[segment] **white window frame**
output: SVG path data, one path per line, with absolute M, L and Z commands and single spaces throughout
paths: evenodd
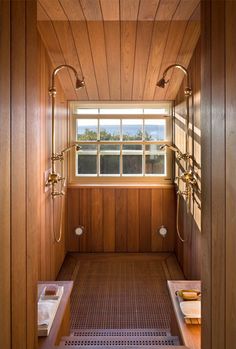
M 87 144 L 96 144 L 99 148 L 101 144 L 111 144 L 121 145 L 120 155 L 122 164 L 122 144 L 144 144 L 143 150 L 145 148 L 145 144 L 172 144 L 172 124 L 173 106 L 172 102 L 139 103 L 132 102 L 128 103 L 106 102 L 108 103 L 90 102 L 84 102 L 74 101 L 69 103 L 68 107 L 69 111 L 69 125 L 68 132 L 69 144 L 76 142 L 76 120 L 80 117 L 83 119 L 89 118 L 96 119 L 146 119 L 165 119 L 166 123 L 166 140 L 162 141 L 97 141 L 83 141 Z M 68 175 L 69 185 L 161 185 L 165 184 L 168 185 L 173 183 L 173 176 L 172 153 L 169 149 L 165 148 L 166 158 L 166 176 L 152 174 L 144 176 L 142 175 L 111 175 L 113 176 L 103 175 L 98 176 L 98 174 L 90 176 L 84 175 L 76 176 L 77 168 L 77 159 L 75 151 L 71 151 L 69 158 L 69 171 Z M 161 114 L 157 115 L 152 113 L 148 114 L 141 113 L 135 114 L 94 114 L 92 110 L 97 108 L 114 108 L 129 109 L 133 108 L 138 109 L 164 109 L 169 112 L 166 114 Z M 77 115 L 77 108 L 91 109 L 93 113 Z M 148 153 L 142 150 L 142 156 L 144 157 Z M 145 161 L 142 159 L 143 166 L 145 166 Z M 101 158 L 97 155 L 97 159 Z M 101 167 L 97 166 L 98 170 Z M 78 142 L 82 144 L 84 142 Z

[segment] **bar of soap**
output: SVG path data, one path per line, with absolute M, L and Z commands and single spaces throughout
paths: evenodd
M 197 292 L 182 292 L 182 295 L 183 299 L 197 299 L 198 297 L 198 296 Z
M 57 294 L 58 290 L 58 286 L 56 285 L 50 285 L 46 286 L 46 287 L 44 292 L 45 296 L 55 296 Z

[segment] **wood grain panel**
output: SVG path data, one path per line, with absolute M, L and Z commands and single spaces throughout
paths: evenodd
M 139 250 L 139 190 L 135 189 L 131 189 L 127 191 L 127 207 L 128 211 L 127 230 L 127 251 L 130 252 L 138 252 Z
M 98 252 L 102 252 L 103 250 L 103 208 L 102 201 L 103 203 L 102 190 L 100 189 L 95 189 L 91 191 L 91 231 L 90 231 L 92 239 L 92 243 L 91 245 L 92 251 Z
M 166 44 L 166 42 L 169 30 L 170 22 L 164 21 L 162 22 L 156 22 L 154 26 L 149 58 L 145 82 L 143 97 L 144 100 L 153 100 L 154 93 L 156 88 L 156 83 L 157 83 L 163 56 Z
M 150 220 L 151 214 L 151 189 L 143 189 L 142 191 L 142 195 L 139 196 L 139 212 L 140 212 L 139 216 L 140 232 L 139 230 L 140 251 L 142 252 L 146 252 L 151 250 L 151 218 Z
M 66 16 L 61 5 L 59 0 L 49 0 L 51 1 L 45 0 L 38 0 L 45 11 L 49 16 L 52 19 L 58 21 L 63 20 L 67 20 Z
M 159 3 L 160 3 L 160 0 L 141 0 L 140 3 L 139 9 L 138 20 L 144 20 L 144 21 L 148 20 L 152 20 L 155 18 Z
M 92 49 L 92 53 L 95 72 L 97 83 L 98 88 L 99 98 L 103 100 L 109 100 L 110 98 L 109 83 L 108 79 L 107 66 L 106 49 L 105 44 L 104 31 L 103 22 L 88 22 L 88 29 L 90 41 Z
M 104 189 L 103 192 L 103 232 L 104 238 L 103 236 L 104 246 L 104 252 L 114 252 L 115 250 L 115 240 L 116 230 L 115 232 L 116 224 L 115 220 L 116 218 L 116 209 L 115 202 L 116 204 L 115 195 L 115 189 L 111 188 L 113 189 Z
M 71 27 L 75 43 L 83 74 L 86 80 L 86 86 L 90 100 L 98 100 L 98 88 L 93 64 L 93 60 L 91 50 L 87 28 L 86 22 L 78 21 L 80 22 L 71 22 Z
M 71 32 L 71 28 L 69 22 L 63 22 L 58 21 L 54 23 L 54 27 L 61 49 L 63 53 L 63 58 L 65 62 L 69 62 L 77 71 L 81 79 L 83 75 L 81 71 L 81 68 L 76 49 L 72 33 Z M 86 86 L 83 88 L 76 91 L 75 88 L 75 77 L 74 73 L 70 70 L 68 70 L 77 98 L 78 99 L 82 99 L 86 100 L 88 99 L 88 95 L 86 90 Z
M 123 21 L 132 21 L 132 20 L 136 21 L 138 16 L 139 6 L 139 4 L 140 0 L 120 0 L 120 19 Z
M 10 2 L 2 1 L 0 3 L 0 73 L 1 77 L 0 82 L 0 113 L 1 117 L 0 138 L 1 178 L 2 185 L 1 188 L 0 213 L 1 231 L 0 258 L 0 306 L 1 310 L 0 315 L 0 342 L 3 347 L 7 349 L 11 349 L 11 301 L 10 297 L 11 291 L 11 240 L 10 203 L 11 197 L 10 178 L 11 172 L 10 165 L 11 161 L 10 146 L 11 139 L 10 120 L 10 57 L 11 53 L 10 48 Z
M 187 242 L 183 244 L 177 239 L 176 242 L 176 253 L 180 264 L 183 270 L 185 275 L 188 279 L 199 279 L 201 276 L 201 211 L 198 206 L 201 202 L 201 198 L 196 195 L 196 200 L 193 204 L 191 210 L 191 214 L 187 213 L 185 200 L 180 199 L 180 220 L 179 227 L 181 234 L 187 238 Z M 200 77 L 199 72 L 201 68 L 201 52 L 200 41 L 196 48 L 188 69 L 191 79 L 191 84 L 193 91 L 193 100 L 190 104 L 192 109 L 190 120 L 190 123 L 194 125 L 193 130 L 190 134 L 190 140 L 189 145 L 194 158 L 194 171 L 196 172 L 198 180 L 199 188 L 201 188 L 201 126 L 200 103 Z M 185 79 L 182 84 L 176 99 L 174 131 L 175 137 L 174 142 L 177 147 L 183 151 L 185 151 L 185 121 L 186 111 L 184 89 L 186 85 Z
M 138 22 L 137 31 L 136 47 L 135 54 L 135 61 L 133 77 L 133 83 L 132 100 L 143 100 L 143 93 L 147 68 L 148 61 L 153 29 L 153 22 Z
M 109 79 L 110 97 L 111 100 L 120 100 L 121 91 L 120 90 L 120 72 L 121 68 L 120 57 L 120 22 L 113 22 L 104 22 L 105 39 L 106 45 L 107 61 L 108 77 Z
M 158 80 L 162 77 L 163 72 L 166 68 L 168 65 L 176 63 L 179 52 L 184 35 L 186 27 L 186 22 L 176 22 L 172 21 L 170 25 L 170 27 L 168 35 L 165 49 L 163 57 L 159 75 Z M 166 89 L 156 88 L 155 93 L 154 99 L 159 99 L 164 100 L 166 91 Z M 168 75 L 169 80 L 172 76 L 172 71 L 170 71 Z M 171 84 L 172 80 L 171 78 L 170 82 Z
M 186 18 L 190 18 L 194 12 L 194 11 L 197 7 L 199 3 L 199 0 L 191 0 L 185 1 L 187 0 L 181 0 L 175 13 L 173 17 L 173 20 L 185 20 Z
M 26 98 L 25 65 L 26 60 L 25 51 L 26 44 L 25 31 L 25 2 L 15 2 L 11 9 L 11 13 L 13 18 L 11 22 L 11 49 L 17 59 L 14 59 L 11 63 L 11 113 L 12 120 L 11 124 L 12 130 L 11 147 L 14 151 L 11 158 L 11 198 L 12 254 L 11 262 L 12 268 L 11 301 L 14 311 L 12 315 L 12 348 L 24 349 L 27 344 L 27 300 L 26 281 L 27 269 L 26 258 L 27 254 L 26 241 L 27 237 L 26 232 L 26 216 L 27 212 L 26 203 L 26 143 L 25 139 L 26 135 L 26 107 L 25 102 Z M 21 81 L 21 89 L 18 88 L 18 81 Z
M 78 21 L 85 20 L 85 18 L 79 1 L 77 0 L 60 0 L 60 3 L 68 20 L 73 21 Z
M 163 246 L 163 239 L 158 232 L 159 229 L 163 223 L 163 190 L 156 189 L 152 189 L 151 198 L 151 215 L 152 219 L 151 223 L 152 235 L 151 237 L 152 241 L 151 240 L 152 251 L 155 252 L 162 250 Z
M 135 51 L 136 29 L 136 22 L 122 22 L 121 25 L 121 100 L 132 100 L 132 91 L 133 75 L 134 63 Z
M 119 21 L 120 17 L 119 0 L 100 0 L 100 3 L 102 12 L 103 20 L 106 21 Z
M 141 188 L 113 188 L 101 187 L 97 188 L 91 187 L 84 188 L 78 187 L 68 188 L 68 198 L 69 202 L 67 214 L 67 225 L 68 229 L 67 234 L 67 246 L 69 251 L 96 252 L 99 244 L 99 252 L 132 252 L 155 251 L 159 252 L 166 251 L 173 252 L 175 237 L 175 199 L 174 188 L 157 188 L 153 189 Z M 85 234 L 78 239 L 71 239 L 71 234 L 74 234 L 75 224 L 80 224 L 85 226 Z M 170 231 L 164 241 L 157 233 L 158 229 L 165 224 Z M 168 206 L 168 213 L 164 217 L 163 210 Z M 84 244 L 80 244 L 80 240 L 84 235 Z M 95 197 L 95 205 L 93 202 L 93 197 Z
M 116 203 L 116 251 L 119 252 L 123 252 L 127 251 L 127 221 L 128 217 L 127 212 L 127 191 L 123 189 L 116 189 L 115 197 Z
M 197 22 L 193 22 L 189 21 L 183 39 L 178 56 L 176 60 L 179 64 L 181 64 L 186 67 L 188 67 L 191 57 L 191 56 L 190 52 L 194 52 L 195 48 L 200 36 L 200 24 Z M 171 80 L 170 83 L 165 90 L 166 91 L 165 98 L 166 100 L 173 99 L 176 94 L 176 90 L 182 81 L 184 77 L 184 74 L 180 71 L 176 69 L 174 69 L 171 76 Z
M 212 319 L 218 319 L 218 322 L 212 321 L 212 347 L 219 349 L 225 346 L 225 330 L 221 325 L 225 320 L 225 270 L 226 266 L 225 263 L 226 221 L 225 210 L 221 209 L 226 206 L 225 196 L 226 186 L 224 181 L 222 181 L 222 177 L 225 178 L 225 130 L 226 126 L 225 121 L 225 78 L 223 81 L 221 76 L 225 76 L 225 24 L 224 20 L 219 21 L 219 18 L 224 18 L 225 10 L 225 6 L 224 2 L 217 2 L 212 9 L 212 32 L 214 36 L 212 39 L 211 50 L 212 59 L 211 78 L 212 90 L 211 88 L 212 108 L 212 137 L 211 141 L 212 143 L 211 166 L 213 175 L 212 180 L 212 217 L 215 217 L 212 221 L 212 259 L 214 262 L 211 281 L 213 293 L 212 294 Z M 218 303 L 221 298 L 222 302 Z
M 39 280 L 51 280 L 55 278 L 60 268 L 64 258 L 65 252 L 65 247 L 64 226 L 62 233 L 62 242 L 58 244 L 54 242 L 54 239 L 52 225 L 52 200 L 50 194 L 50 190 L 44 192 L 45 181 L 44 174 L 51 166 L 50 160 L 51 144 L 51 117 L 50 100 L 48 90 L 50 83 L 51 74 L 53 69 L 45 48 L 39 37 L 38 38 L 38 74 L 39 96 L 40 130 L 40 184 L 41 188 L 40 195 L 41 216 L 39 253 L 39 271 L 38 276 Z M 67 115 L 65 98 L 59 83 L 56 81 L 57 94 L 56 101 L 56 149 L 58 150 L 65 148 L 67 141 Z M 57 201 L 55 213 L 56 217 L 55 228 L 56 233 L 58 236 L 60 227 L 58 214 L 60 210 L 60 202 Z M 61 169 L 57 168 L 58 172 Z
M 235 111 L 236 105 L 235 90 L 234 86 L 235 82 L 234 78 L 236 69 L 236 42 L 235 31 L 236 9 L 236 2 L 226 2 L 225 6 L 226 24 L 225 32 L 226 36 L 226 88 L 227 93 L 226 98 L 226 135 L 225 133 L 226 142 L 225 146 L 226 152 L 226 189 L 226 268 L 226 282 L 225 286 L 226 294 L 226 325 L 225 346 L 227 349 L 233 346 L 236 341 L 236 325 L 234 320 L 236 312 L 236 293 L 235 295 L 236 276 L 234 271 L 235 251 L 236 242 L 235 233 L 236 226 L 235 213 L 235 188 L 233 178 L 235 178 L 235 126 Z
M 43 22 L 39 22 L 38 24 L 38 28 L 41 36 L 46 47 L 54 67 L 54 68 L 61 64 L 64 64 L 65 62 L 54 28 L 51 22 L 45 21 Z M 59 81 L 63 84 L 63 89 L 65 93 L 68 98 L 75 99 L 77 98 L 73 84 L 68 71 L 66 70 L 61 70 L 58 76 L 59 77 Z
M 27 211 L 26 222 L 27 236 L 26 243 L 27 255 L 26 253 L 27 273 L 26 293 L 27 295 L 27 348 L 33 348 L 37 347 L 37 310 L 36 298 L 37 292 L 37 288 L 38 260 L 37 256 L 38 248 L 38 241 L 36 237 L 39 237 L 40 207 L 39 194 L 41 190 L 40 181 L 40 116 L 38 112 L 38 86 L 35 82 L 35 62 L 38 54 L 37 39 L 37 25 L 36 21 L 37 15 L 37 10 L 36 1 L 26 2 L 26 28 L 31 28 L 26 33 L 26 60 L 27 64 L 25 77 L 26 81 L 26 141 L 27 145 L 26 158 L 26 178 L 27 182 L 26 201 L 26 213 Z
M 178 61 L 187 66 L 190 60 L 198 38 L 200 26 L 198 22 L 190 21 L 186 31 L 187 21 L 161 21 L 157 22 L 151 21 L 109 21 L 105 22 L 99 21 L 72 21 L 68 22 L 62 21 L 51 22 L 47 21 L 42 21 L 38 23 L 39 30 L 54 66 L 64 63 L 74 65 L 86 81 L 86 87 L 77 93 L 77 98 L 81 100 L 154 100 L 164 100 L 167 93 L 169 99 L 174 99 L 180 86 L 183 76 L 177 72 L 169 74 L 170 82 L 167 89 L 156 89 L 156 80 L 168 65 Z M 67 71 L 62 71 L 59 76 L 60 81 L 64 87 L 66 98 L 73 101 L 76 97 L 73 75 L 69 76 Z
M 90 233 L 91 229 L 90 218 L 91 198 L 91 191 L 88 189 L 81 189 L 78 194 L 79 196 L 79 200 L 80 204 L 79 209 L 79 221 L 76 227 L 80 225 L 84 227 L 84 234 L 78 238 L 75 239 L 78 239 L 79 246 L 79 250 L 82 252 L 86 252 L 88 249 L 89 244 L 91 239 L 90 238 Z M 74 211 L 73 207 L 71 211 Z M 73 201 L 71 202 L 77 203 Z
M 161 20 L 168 21 L 172 20 L 173 17 L 175 13 L 179 3 L 179 0 L 160 0 L 160 2 L 156 16 L 156 20 Z
M 99 0 L 80 0 L 81 6 L 85 17 L 87 21 L 97 21 L 102 20 L 102 16 L 100 4 Z

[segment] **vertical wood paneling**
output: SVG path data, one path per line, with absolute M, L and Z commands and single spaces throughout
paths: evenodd
M 151 198 L 151 215 L 152 219 L 151 223 L 152 229 L 152 241 L 151 243 L 152 247 L 152 251 L 155 252 L 162 250 L 163 244 L 163 239 L 158 232 L 159 229 L 163 223 L 163 190 L 157 189 L 152 189 Z
M 212 123 L 211 127 L 212 131 L 212 154 L 211 158 L 212 164 L 212 215 L 214 218 L 212 221 L 212 260 L 214 264 L 212 268 L 212 289 L 214 290 L 212 294 L 212 319 L 218 319 L 218 321 L 212 321 L 212 348 L 219 349 L 225 347 L 225 329 L 220 324 L 224 323 L 225 319 L 225 228 L 225 209 L 221 209 L 225 206 L 225 181 L 222 181 L 222 177 L 225 178 L 225 35 L 224 8 L 225 4 L 222 0 L 221 2 L 216 2 L 212 8 L 212 34 L 213 32 L 211 47 L 212 60 L 211 63 L 212 67 L 211 70 L 212 74 L 211 78 L 212 90 Z M 221 298 L 222 302 L 218 303 Z
M 114 252 L 115 250 L 115 220 L 116 216 L 115 199 L 115 189 L 111 188 L 113 189 L 104 189 L 103 192 L 103 232 L 104 238 L 103 236 L 104 246 L 104 252 Z
M 235 330 L 235 322 L 236 310 L 235 293 L 236 283 L 234 266 L 235 262 L 235 210 L 236 188 L 234 180 L 235 166 L 235 130 L 236 126 L 235 115 L 235 77 L 236 68 L 235 63 L 236 59 L 234 41 L 235 43 L 235 30 L 236 8 L 234 2 L 222 1 L 202 2 L 202 104 L 201 110 L 202 116 L 202 246 L 203 253 L 202 264 L 202 276 L 204 293 L 202 319 L 203 326 L 202 349 L 222 348 L 229 349 L 235 346 L 236 335 Z
M 84 75 L 86 79 L 86 86 L 90 100 L 98 100 L 98 91 L 97 82 L 95 77 L 95 73 L 92 56 L 91 50 L 89 42 L 89 38 L 86 23 L 87 22 L 79 21 L 77 22 L 71 22 L 71 27 L 77 51 L 79 57 L 82 70 Z
M 37 305 L 36 300 L 37 290 L 38 262 L 37 256 L 38 248 L 40 213 L 40 207 L 39 194 L 41 190 L 40 181 L 40 117 L 38 108 L 39 100 L 37 100 L 38 94 L 38 87 L 35 83 L 35 75 L 37 76 L 34 63 L 37 57 L 38 52 L 37 41 L 37 25 L 36 21 L 37 15 L 37 10 L 36 1 L 28 1 L 26 4 L 26 50 L 27 64 L 25 80 L 26 78 L 26 141 L 27 145 L 26 154 L 26 179 L 27 183 L 26 198 L 26 208 L 27 212 L 26 221 L 27 236 L 26 245 L 27 252 L 26 256 L 27 270 L 27 281 L 26 285 L 27 301 L 27 348 L 36 348 L 38 343 L 37 338 Z
M 138 252 L 139 250 L 139 190 L 137 189 L 131 189 L 127 191 L 127 208 L 128 212 L 127 231 L 127 251 L 130 252 Z
M 12 150 L 11 163 L 11 214 L 12 236 L 12 284 L 11 288 L 12 306 L 13 311 L 12 316 L 12 348 L 24 349 L 27 342 L 27 300 L 26 281 L 27 269 L 26 258 L 27 254 L 26 243 L 26 217 L 27 213 L 26 202 L 26 142 L 25 138 L 26 134 L 26 104 L 25 106 L 26 94 L 25 77 L 26 73 L 25 69 L 26 63 L 25 49 L 26 45 L 25 30 L 25 2 L 14 2 L 11 11 L 12 20 L 11 21 L 11 53 L 18 59 L 11 58 L 11 103 L 12 121 L 11 125 L 12 129 L 11 146 Z M 19 80 L 21 86 L 19 89 Z
M 107 62 L 105 42 L 103 22 L 93 21 L 95 22 L 89 22 L 87 23 L 90 42 L 92 49 L 93 62 L 94 66 L 97 83 L 99 95 L 99 98 L 105 100 L 110 100 L 110 94 L 108 77 L 107 66 Z
M 135 50 L 136 30 L 136 26 L 137 26 L 136 22 L 121 22 L 121 100 L 132 100 L 132 90 L 133 74 L 134 64 Z
M 133 77 L 133 83 L 132 100 L 143 100 L 143 93 L 147 68 L 150 47 L 152 36 L 153 27 L 154 23 L 152 22 L 145 22 L 139 21 L 137 25 L 137 35 L 135 55 L 135 61 Z
M 127 221 L 128 217 L 127 212 L 127 191 L 123 189 L 116 189 L 115 193 L 116 197 L 115 196 L 116 204 L 116 251 L 119 252 L 126 252 L 127 250 Z
M 102 252 L 103 250 L 103 207 L 102 203 L 103 201 L 102 194 L 102 190 L 100 189 L 95 189 L 91 191 L 91 231 L 90 231 L 92 239 L 92 251 L 98 252 Z
M 202 82 L 201 93 L 201 114 L 205 117 L 201 119 L 202 139 L 201 146 L 204 151 L 202 151 L 202 282 L 204 293 L 202 300 L 202 321 L 203 325 L 202 332 L 202 349 L 213 349 L 212 344 L 212 328 L 211 324 L 212 320 L 212 301 L 211 296 L 212 290 L 211 285 L 212 263 L 211 251 L 212 229 L 212 191 L 211 180 L 212 176 L 211 161 L 212 146 L 211 139 L 211 126 L 212 122 L 211 103 L 211 50 L 210 46 L 211 40 L 211 3 L 204 2 L 201 7 L 202 25 L 202 30 L 201 34 L 202 40 L 202 57 L 201 66 L 202 64 L 201 78 Z
M 120 92 L 121 94 L 120 87 L 120 22 L 108 22 L 104 22 L 105 40 L 106 44 L 107 60 L 107 65 L 109 82 L 110 92 L 110 96 L 111 100 L 120 100 Z
M 236 61 L 236 39 L 235 32 L 236 10 L 236 3 L 232 1 L 226 3 L 225 15 L 227 20 L 226 23 L 226 118 L 225 122 L 226 128 L 226 142 L 225 146 L 226 152 L 226 175 L 225 179 L 226 187 L 226 283 L 225 287 L 226 295 L 226 320 L 225 328 L 227 329 L 226 334 L 226 340 L 225 347 L 228 349 L 234 346 L 236 342 L 236 324 L 235 320 L 236 308 L 236 274 L 234 268 L 235 257 L 236 235 L 235 233 L 236 227 L 235 202 L 236 192 L 234 180 L 236 173 L 235 160 L 236 138 L 235 129 L 236 131 L 235 112 L 236 108 L 235 83 Z
M 69 251 L 92 252 L 161 252 L 174 250 L 175 234 L 175 197 L 174 188 L 113 188 L 102 187 L 98 188 L 89 188 L 74 187 L 68 189 L 67 229 L 67 248 Z M 74 229 L 79 224 L 85 226 L 85 234 L 78 238 L 74 236 Z M 164 239 L 157 233 L 161 225 L 166 225 L 168 229 L 168 236 Z
M 11 236 L 10 207 L 11 194 L 10 181 L 10 144 L 11 138 L 10 111 L 10 2 L 2 1 L 0 3 L 0 76 L 0 115 L 1 119 L 0 136 L 1 181 L 0 219 L 1 231 L 0 258 L 0 329 L 0 342 L 2 346 L 7 349 L 10 349 L 11 345 L 11 336 L 10 332 L 11 322 L 11 302 L 10 298 L 11 280 Z
M 169 239 L 164 238 L 163 243 L 163 247 L 164 251 L 169 251 L 174 244 L 175 243 L 176 219 L 175 221 L 176 212 L 175 214 L 176 208 L 176 196 L 174 191 L 172 190 L 164 190 L 163 193 L 163 222 L 164 226 L 168 228 Z
M 142 252 L 146 252 L 151 250 L 151 189 L 143 189 L 142 191 L 142 195 L 139 196 L 139 220 L 140 228 L 139 235 L 140 251 Z
M 176 243 L 176 253 L 180 264 L 186 277 L 190 279 L 199 279 L 201 275 L 201 211 L 198 206 L 197 203 L 201 204 L 201 198 L 198 192 L 195 196 L 195 200 L 192 204 L 191 213 L 187 213 L 186 202 L 182 198 L 180 201 L 179 228 L 181 235 L 188 239 L 183 245 L 177 238 Z M 188 69 L 190 75 L 192 90 L 193 88 L 193 105 L 191 102 L 190 124 L 194 125 L 193 130 L 189 131 L 190 136 L 189 145 L 190 152 L 193 154 L 194 160 L 194 169 L 198 181 L 199 189 L 201 189 L 201 143 L 200 110 L 200 75 L 201 63 L 200 58 L 201 50 L 199 41 L 196 48 Z M 184 79 L 176 99 L 175 114 L 175 121 L 174 126 L 175 132 L 175 144 L 181 151 L 185 152 L 185 126 L 186 108 L 184 92 L 186 82 Z M 176 176 L 177 174 L 177 167 L 176 169 Z M 176 168 L 178 165 L 176 162 Z M 184 166 L 183 162 L 181 165 Z
M 44 46 L 38 35 L 38 72 L 39 96 L 40 128 L 40 132 L 39 136 L 40 140 L 40 200 L 41 219 L 40 226 L 39 263 L 39 271 L 38 276 L 40 280 L 51 280 L 55 278 L 59 270 L 64 259 L 65 249 L 64 222 L 62 222 L 62 240 L 59 244 L 54 242 L 53 230 L 52 199 L 50 193 L 50 189 L 45 192 L 45 182 L 44 175 L 45 171 L 49 170 L 51 166 L 50 158 L 51 152 L 51 104 L 48 89 L 50 85 L 51 74 L 53 69 L 50 61 L 46 53 Z M 65 147 L 67 143 L 67 114 L 65 98 L 58 80 L 56 80 L 56 84 L 57 92 L 55 113 L 56 117 L 56 150 L 59 151 Z M 63 207 L 65 213 L 65 206 L 66 198 L 61 199 L 57 198 L 55 202 L 55 232 L 58 237 L 60 226 L 60 216 L 61 204 Z M 58 172 L 61 170 L 57 167 Z
M 119 0 L 100 0 L 100 3 L 102 12 L 103 20 L 106 21 L 119 21 L 120 15 Z
M 79 195 L 79 200 L 80 204 L 79 209 L 79 220 L 78 225 L 80 225 L 84 227 L 84 234 L 78 238 L 75 238 L 79 240 L 79 251 L 84 252 L 88 251 L 88 247 L 90 232 L 90 216 L 91 200 L 90 196 L 91 192 L 89 189 L 81 189 L 77 195 Z M 76 244 L 78 247 L 78 242 Z M 73 205 L 73 201 L 72 199 L 72 203 Z M 72 207 L 72 211 L 74 210 Z

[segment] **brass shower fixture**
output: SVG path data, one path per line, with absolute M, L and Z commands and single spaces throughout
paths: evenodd
M 80 80 L 77 72 L 75 68 L 71 66 L 66 64 L 62 64 L 55 68 L 52 73 L 51 80 L 51 85 L 49 89 L 49 94 L 51 97 L 51 107 L 52 123 L 51 146 L 52 151 L 51 156 L 51 166 L 52 170 L 49 174 L 47 179 L 46 186 L 51 186 L 51 196 L 53 200 L 52 216 L 53 224 L 53 232 L 55 241 L 58 243 L 61 241 L 62 235 L 62 226 L 63 204 L 64 200 L 63 199 L 64 191 L 63 191 L 65 180 L 64 173 L 64 157 L 67 152 L 74 148 L 78 151 L 81 148 L 75 143 L 62 150 L 58 153 L 56 153 L 55 148 L 55 102 L 56 94 L 55 77 L 59 71 L 65 68 L 72 70 L 75 76 L 75 88 L 76 90 L 81 88 L 85 86 L 84 79 Z M 60 230 L 58 238 L 55 232 L 55 208 L 54 202 L 56 197 L 61 197 L 60 214 Z M 59 161 L 61 166 L 61 174 L 56 172 L 56 162 Z M 59 190 L 56 189 L 59 182 L 61 184 Z
M 185 196 L 187 201 L 187 210 L 190 211 L 191 200 L 193 197 L 194 191 L 198 189 L 197 181 L 196 180 L 195 175 L 190 165 L 190 161 L 194 159 L 189 152 L 189 115 L 190 113 L 189 100 L 192 95 L 192 89 L 190 86 L 190 79 L 189 74 L 186 68 L 179 64 L 172 64 L 164 70 L 162 78 L 158 81 L 156 85 L 161 88 L 165 88 L 166 84 L 170 81 L 166 79 L 167 74 L 170 69 L 175 68 L 180 69 L 186 76 L 187 84 L 184 90 L 184 94 L 186 99 L 186 119 L 185 136 L 186 134 L 185 143 L 185 153 L 183 153 L 177 148 L 172 145 L 163 144 L 162 148 L 167 147 L 176 153 L 176 158 L 179 160 L 184 160 L 186 164 L 186 168 L 185 172 L 180 175 L 176 177 L 178 190 L 177 193 L 177 206 L 176 227 L 179 239 L 183 242 L 188 241 L 182 237 L 179 230 L 179 217 L 180 195 Z M 184 183 L 185 187 L 183 191 L 180 190 L 180 180 Z
M 65 180 L 63 174 L 56 173 L 55 165 L 56 161 L 60 161 L 62 163 L 64 159 L 64 154 L 69 151 L 73 148 L 79 149 L 76 143 L 64 149 L 59 153 L 55 153 L 55 102 L 56 94 L 55 77 L 59 71 L 65 68 L 72 70 L 75 76 L 75 88 L 76 90 L 81 88 L 85 86 L 84 79 L 80 80 L 78 74 L 76 70 L 72 65 L 62 64 L 55 68 L 52 73 L 51 80 L 51 85 L 49 89 L 49 94 L 51 97 L 52 105 L 51 103 L 52 125 L 51 146 L 52 150 L 51 159 L 51 164 L 52 172 L 48 174 L 48 179 L 45 186 L 52 186 L 51 194 L 53 198 L 55 197 L 64 195 L 63 189 L 63 185 Z M 56 191 L 55 185 L 60 182 L 62 183 L 60 191 Z

